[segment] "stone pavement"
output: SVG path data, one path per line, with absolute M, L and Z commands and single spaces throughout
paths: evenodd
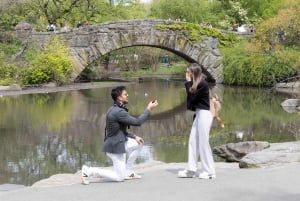
M 0 201 L 94 201 L 98 200 L 109 201 L 183 201 L 232 201 L 236 200 L 249 201 L 300 201 L 300 163 L 292 163 L 276 167 L 245 169 L 239 169 L 237 163 L 216 163 L 216 168 L 217 178 L 210 180 L 203 180 L 196 178 L 177 178 L 177 171 L 185 167 L 185 163 L 176 163 L 168 164 L 156 162 L 150 165 L 139 165 L 137 172 L 142 174 L 143 178 L 139 180 L 132 180 L 119 183 L 105 181 L 97 179 L 89 185 L 84 185 L 80 184 L 80 173 L 56 175 L 47 179 L 38 182 L 31 187 L 20 188 L 8 191 L 0 191 Z

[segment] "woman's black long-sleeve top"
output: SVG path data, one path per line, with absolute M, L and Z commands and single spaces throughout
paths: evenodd
M 197 109 L 211 110 L 210 109 L 209 92 L 209 88 L 208 83 L 204 80 L 203 80 L 198 84 L 196 92 L 192 94 L 189 90 L 192 85 L 192 81 L 189 81 L 185 83 L 185 85 L 187 96 L 187 109 L 193 111 L 194 111 Z

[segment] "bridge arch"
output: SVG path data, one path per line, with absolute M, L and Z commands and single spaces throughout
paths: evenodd
M 222 65 L 222 56 L 218 48 L 219 43 L 219 39 L 209 36 L 203 36 L 199 37 L 199 41 L 191 42 L 188 40 L 187 36 L 179 31 L 173 30 L 163 30 L 157 29 L 157 25 L 169 25 L 176 22 L 165 21 L 161 20 L 124 20 L 122 21 L 108 22 L 89 26 L 73 30 L 69 32 L 58 32 L 54 34 L 66 43 L 69 48 L 70 52 L 75 64 L 75 68 L 72 74 L 72 79 L 75 80 L 78 75 L 83 71 L 86 66 L 96 60 L 101 56 L 118 49 L 135 46 L 147 46 L 164 49 L 177 55 L 189 62 L 195 62 L 201 64 L 205 73 L 210 81 L 219 83 L 223 81 L 223 78 L 221 73 Z M 53 36 L 53 33 L 44 33 L 32 32 L 32 39 L 39 43 L 43 43 L 48 38 Z

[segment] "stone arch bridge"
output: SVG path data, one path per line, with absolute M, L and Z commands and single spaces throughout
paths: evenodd
M 78 75 L 83 71 L 86 66 L 96 60 L 101 56 L 118 49 L 134 46 L 148 46 L 167 50 L 185 59 L 186 61 L 199 63 L 203 66 L 204 72 L 207 76 L 209 81 L 219 83 L 223 81 L 221 73 L 222 65 L 222 56 L 218 48 L 219 42 L 218 38 L 214 38 L 210 36 L 201 36 L 201 41 L 199 35 L 199 41 L 191 43 L 185 35 L 179 31 L 173 30 L 161 30 L 156 28 L 158 24 L 163 25 L 171 24 L 177 22 L 172 22 L 160 20 L 126 20 L 122 21 L 109 22 L 92 25 L 66 32 L 31 32 L 30 37 L 31 41 L 40 45 L 44 44 L 50 37 L 57 36 L 69 47 L 70 52 L 75 64 L 75 68 L 72 74 L 72 79 L 75 80 Z

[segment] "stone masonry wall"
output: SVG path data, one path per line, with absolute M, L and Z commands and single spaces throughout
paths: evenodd
M 205 40 L 199 38 L 199 41 L 192 43 L 188 41 L 186 36 L 179 31 L 163 30 L 156 29 L 156 24 L 169 24 L 174 22 L 159 20 L 126 20 L 122 21 L 108 22 L 74 29 L 68 32 L 36 32 L 32 31 L 30 37 L 31 42 L 41 46 L 51 37 L 58 36 L 69 47 L 71 55 L 75 64 L 75 68 L 72 75 L 72 79 L 76 78 L 88 64 L 92 62 L 101 56 L 118 49 L 134 46 L 150 46 L 167 50 L 182 57 L 189 62 L 197 62 L 203 66 L 205 74 L 208 76 L 209 80 L 220 83 L 224 80 L 221 74 L 222 64 L 222 56 L 218 48 L 219 42 L 218 38 L 214 38 L 209 36 L 205 36 Z

